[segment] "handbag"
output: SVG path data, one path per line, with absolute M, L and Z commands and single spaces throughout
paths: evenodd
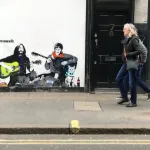
M 131 69 L 135 69 L 138 70 L 138 66 L 139 64 L 137 60 L 127 60 L 126 62 L 127 66 L 127 70 Z
M 136 60 L 129 59 L 129 61 L 126 57 L 126 60 L 127 70 L 132 69 L 138 70 L 138 68 L 139 62 Z M 124 52 L 126 55 L 126 51 L 124 47 Z

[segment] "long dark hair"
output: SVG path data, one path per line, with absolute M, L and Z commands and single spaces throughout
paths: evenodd
M 26 55 L 26 51 L 25 46 L 21 43 L 22 44 L 17 45 L 14 50 L 14 55 L 17 56 L 19 55 L 19 50 L 20 46 L 23 46 L 24 51 L 23 55 Z

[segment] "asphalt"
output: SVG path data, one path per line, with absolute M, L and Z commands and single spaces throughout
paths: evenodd
M 142 150 L 149 150 L 150 140 L 150 135 L 8 135 L 4 134 L 6 135 L 0 135 L 0 149 L 5 150 L 33 150 L 61 150 L 59 149 L 66 150 L 72 149 L 75 150 L 102 150 Z
M 97 135 L 99 136 L 91 135 L 63 135 L 0 135 L 0 149 L 5 150 L 28 150 L 26 149 L 35 150 L 50 150 L 48 149 L 55 150 L 61 150 L 59 149 L 66 150 L 72 149 L 75 150 L 100 150 L 98 149 L 107 150 L 149 150 L 150 140 L 149 141 L 150 137 L 149 135 L 121 135 Z
M 150 102 L 146 101 L 147 97 L 147 94 L 138 94 L 138 107 L 130 108 L 125 107 L 125 105 L 118 105 L 116 98 L 120 94 L 98 93 L 94 94 L 82 93 L 76 93 L 42 92 L 5 92 L 0 94 L 0 134 L 75 134 L 73 133 L 80 134 L 150 134 Z M 71 124 L 73 120 L 77 120 L 72 124 Z
M 61 145 L 42 145 L 36 144 L 38 145 L 33 144 L 35 145 L 9 145 L 5 146 L 5 145 L 0 146 L 1 149 L 4 150 L 21 150 L 19 149 L 24 150 L 51 150 L 49 149 L 54 150 L 73 150 L 71 149 L 76 150 L 101 150 L 99 149 L 106 150 L 149 150 L 149 145 L 122 145 L 124 144 L 120 145 L 105 145 L 107 144 L 103 145 L 65 145 L 67 144 Z

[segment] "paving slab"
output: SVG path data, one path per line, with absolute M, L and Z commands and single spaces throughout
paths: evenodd
M 99 102 L 94 102 L 80 101 L 74 101 L 74 109 L 77 111 L 102 111 L 100 107 Z

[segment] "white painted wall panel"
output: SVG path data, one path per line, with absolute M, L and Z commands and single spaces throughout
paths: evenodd
M 78 64 L 76 72 L 75 78 L 80 77 L 81 81 L 81 86 L 84 86 L 85 58 L 85 34 L 86 12 L 86 0 L 0 0 L 0 40 L 5 40 L 14 39 L 15 42 L 13 44 L 9 43 L 8 44 L 4 43 L 0 43 L 0 58 L 2 58 L 12 54 L 15 46 L 20 43 L 22 43 L 25 45 L 28 55 L 31 60 L 38 59 L 30 55 L 33 50 L 34 51 L 47 56 L 53 51 L 54 44 L 58 42 L 62 43 L 64 47 L 64 53 L 68 53 L 73 55 L 78 58 Z M 47 72 L 44 67 L 45 59 L 41 59 L 43 60 L 43 64 L 39 66 L 35 66 L 35 70 L 36 70 L 38 74 L 45 73 Z

